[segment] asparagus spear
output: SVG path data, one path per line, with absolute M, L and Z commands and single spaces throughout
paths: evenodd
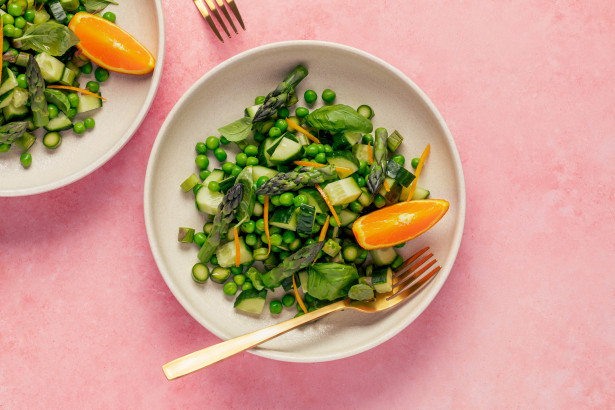
M 25 134 L 27 129 L 28 123 L 24 121 L 18 122 L 12 122 L 4 125 L 0 127 L 0 144 L 6 144 L 11 145 L 14 141 L 18 139 Z
M 258 188 L 255 193 L 258 195 L 277 195 L 283 192 L 297 190 L 309 185 L 319 184 L 337 177 L 335 166 L 331 165 L 321 167 L 305 166 L 289 172 L 277 174 Z
M 30 98 L 32 116 L 32 120 L 35 127 L 43 127 L 49 123 L 49 115 L 47 103 L 44 94 L 45 85 L 40 68 L 38 64 L 32 55 L 30 55 L 26 67 L 26 76 Z
M 213 226 L 206 240 L 202 246 L 198 254 L 198 257 L 201 262 L 205 263 L 209 262 L 221 240 L 222 234 L 227 231 L 234 216 L 234 211 L 239 205 L 243 196 L 243 184 L 236 184 L 228 190 L 219 206 L 219 211 L 213 221 Z
M 378 193 L 384 183 L 387 160 L 386 161 L 388 131 L 384 128 L 377 128 L 375 131 L 374 149 L 373 162 L 370 169 L 370 172 L 367 178 L 366 183 L 368 190 L 374 195 Z
M 254 123 L 268 119 L 277 112 L 277 109 L 285 105 L 296 86 L 300 82 L 308 75 L 308 71 L 303 65 L 298 65 L 276 88 L 267 95 L 263 104 L 256 113 L 252 122 Z
M 316 242 L 301 249 L 284 260 L 281 264 L 262 275 L 262 280 L 264 285 L 269 288 L 276 288 L 281 282 L 284 279 L 291 276 L 297 272 L 310 266 L 321 250 L 324 244 L 324 240 L 319 242 Z

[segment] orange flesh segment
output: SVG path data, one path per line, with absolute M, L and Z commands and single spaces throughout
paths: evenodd
M 268 245 L 268 251 L 267 255 L 268 257 L 271 251 L 271 247 L 269 229 L 268 219 L 269 203 L 269 196 L 265 196 L 264 209 L 263 213 L 265 234 L 267 239 Z
M 315 184 L 315 186 L 325 201 L 327 205 L 332 213 L 334 218 L 339 226 L 341 226 L 341 223 L 339 218 L 332 204 L 323 189 L 317 184 Z
M 235 261 L 235 266 L 238 267 L 240 266 L 240 247 L 238 231 L 237 227 L 233 227 L 234 234 L 235 248 L 236 252 Z
M 286 121 L 289 127 L 307 136 L 309 139 L 318 144 L 320 144 L 320 141 L 314 136 L 302 127 L 296 123 L 294 121 L 287 118 Z
M 375 249 L 394 246 L 415 238 L 428 230 L 440 220 L 448 210 L 449 204 L 447 200 L 433 199 L 427 199 L 402 202 L 377 210 L 359 218 L 354 222 L 352 230 L 360 246 L 366 249 Z
M 68 26 L 80 39 L 77 48 L 81 50 L 84 55 L 98 65 L 109 70 L 129 74 L 146 74 L 152 71 L 155 65 L 155 60 L 152 54 L 137 40 L 130 34 L 115 24 L 101 17 L 84 12 L 79 12 L 74 15 Z
M 308 311 L 301 297 L 300 297 L 296 283 L 295 277 L 293 274 L 292 279 L 292 281 L 294 293 L 298 303 L 304 313 L 307 313 Z
M 410 189 L 407 201 L 411 200 L 416 188 L 418 179 L 422 170 L 423 166 L 430 151 L 430 144 L 428 144 L 422 154 L 419 160 L 419 162 L 416 169 L 415 178 L 412 182 L 410 186 Z

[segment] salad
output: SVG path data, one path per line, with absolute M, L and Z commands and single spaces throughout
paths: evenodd
M 410 162 L 413 172 L 407 168 L 404 156 L 395 153 L 404 140 L 400 133 L 373 126 L 374 110 L 366 104 L 355 108 L 337 102 L 336 92 L 327 88 L 321 92 L 323 106 L 310 110 L 319 98 L 314 89 L 303 92 L 304 106 L 298 106 L 297 86 L 308 74 L 307 69 L 299 64 L 269 95 L 256 97 L 253 105 L 245 108 L 242 118 L 218 129 L 219 137 L 211 136 L 195 144 L 195 163 L 199 170 L 181 183 L 182 190 L 195 198 L 196 209 L 206 216 L 202 229 L 179 227 L 178 242 L 194 243 L 199 247 L 198 258 L 192 269 L 192 278 L 198 283 L 212 281 L 220 285 L 226 295 L 235 296 L 234 308 L 248 313 L 261 314 L 271 292 L 280 287 L 285 291 L 283 297 L 270 297 L 269 310 L 275 315 L 294 305 L 300 315 L 340 299 L 369 300 L 377 294 L 391 292 L 393 271 L 405 262 L 396 250 L 435 224 L 448 210 L 448 201 L 427 199 L 430 191 L 416 184 L 429 150 Z M 225 146 L 236 144 L 241 150 L 233 161 L 229 161 Z M 221 165 L 209 168 L 211 153 Z
M 103 12 L 109 4 L 118 4 L 112 0 L 0 0 L 0 20 L 2 27 L 3 61 L 0 80 L 0 154 L 14 148 L 22 151 L 20 160 L 23 167 L 28 168 L 32 163 L 32 156 L 29 151 L 37 139 L 36 130 L 43 129 L 42 144 L 49 149 L 57 149 L 63 141 L 62 131 L 69 130 L 79 135 L 95 127 L 95 121 L 92 114 L 104 104 L 100 85 L 109 79 L 109 71 L 128 72 L 116 63 L 109 64 L 96 56 L 109 56 L 109 45 L 105 50 L 86 38 L 87 33 L 95 30 L 100 43 L 109 38 L 120 39 L 117 43 L 130 53 L 135 48 L 129 41 L 124 41 L 123 30 L 115 25 L 116 15 L 109 11 Z M 85 83 L 83 89 L 79 82 Z M 116 62 L 125 63 L 115 58 Z

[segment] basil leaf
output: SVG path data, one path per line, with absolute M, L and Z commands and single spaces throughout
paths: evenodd
M 53 21 L 46 22 L 32 25 L 27 29 L 22 37 L 12 40 L 17 42 L 21 42 L 22 47 L 28 47 L 40 53 L 45 52 L 53 56 L 61 56 L 71 47 L 75 45 L 79 42 L 79 38 L 69 29 L 63 25 Z
M 62 92 L 58 90 L 54 89 L 50 89 L 46 88 L 44 91 L 44 95 L 47 102 L 56 105 L 63 113 L 67 115 L 71 107 L 67 96 Z
M 100 11 L 104 10 L 109 4 L 118 5 L 118 3 L 112 0 L 86 0 L 82 3 L 87 10 L 96 11 Z
M 371 122 L 357 112 L 354 108 L 339 103 L 338 105 L 324 106 L 311 112 L 306 118 L 307 124 L 316 129 L 329 131 L 333 133 L 346 132 L 356 132 L 367 133 L 372 132 L 373 126 Z
M 317 263 L 309 267 L 308 274 L 308 284 L 309 294 L 319 299 L 332 301 L 342 297 L 346 297 L 351 286 L 356 283 L 359 277 L 357 270 L 353 265 L 349 265 L 334 263 Z
M 218 129 L 218 132 L 228 140 L 235 142 L 241 141 L 247 138 L 250 134 L 252 125 L 250 117 L 244 117 L 225 126 Z

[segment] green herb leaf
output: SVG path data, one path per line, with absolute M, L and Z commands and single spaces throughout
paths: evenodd
M 104 10 L 109 4 L 118 5 L 118 3 L 112 0 L 86 0 L 82 2 L 82 3 L 87 10 L 96 11 L 100 11 Z
M 71 107 L 67 96 L 62 91 L 55 89 L 48 89 L 47 87 L 44 91 L 44 95 L 47 102 L 56 105 L 63 113 L 67 115 Z
M 20 42 L 24 47 L 28 47 L 40 53 L 45 52 L 53 56 L 61 56 L 71 47 L 75 45 L 79 42 L 79 38 L 69 29 L 63 25 L 53 21 L 48 21 L 41 23 L 32 25 L 27 29 L 22 37 L 12 40 Z
M 245 139 L 250 135 L 252 123 L 250 117 L 244 117 L 218 129 L 218 132 L 228 140 L 235 142 L 241 141 Z
M 308 284 L 309 294 L 318 299 L 332 301 L 342 297 L 346 297 L 351 286 L 357 282 L 359 276 L 357 270 L 353 265 L 349 265 L 334 263 L 317 263 L 309 267 L 308 274 Z
M 311 112 L 306 118 L 307 124 L 316 129 L 329 131 L 333 133 L 346 132 L 356 132 L 367 133 L 372 132 L 373 126 L 371 122 L 357 112 L 354 108 L 339 103 L 338 105 L 324 106 Z

